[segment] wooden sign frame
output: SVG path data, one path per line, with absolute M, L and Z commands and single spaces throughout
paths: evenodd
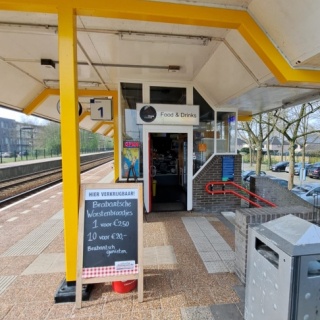
M 93 184 L 81 184 L 78 229 L 77 269 L 76 292 L 76 308 L 81 308 L 82 300 L 82 286 L 85 284 L 119 281 L 138 280 L 138 301 L 143 303 L 143 196 L 143 189 L 141 183 L 97 183 Z M 137 228 L 137 248 L 133 247 L 137 252 L 137 260 L 133 268 L 131 262 L 128 266 L 116 267 L 116 264 L 103 266 L 104 261 L 99 261 L 97 266 L 87 266 L 84 269 L 84 250 L 92 249 L 89 247 L 85 248 L 85 242 L 94 241 L 91 239 L 83 239 L 89 235 L 85 233 L 87 219 L 91 218 L 93 214 L 98 217 L 99 223 L 95 219 L 94 224 L 95 238 L 99 237 L 100 244 L 105 239 L 106 246 L 95 246 L 93 249 L 102 251 L 99 254 L 103 256 L 105 252 L 100 248 L 109 247 L 116 248 L 112 242 L 121 243 L 121 239 L 112 236 L 117 233 L 108 234 L 108 230 L 112 229 L 116 221 L 124 224 L 123 230 L 134 234 L 135 230 L 130 230 L 130 223 Z M 130 207 L 135 198 L 137 201 L 137 208 Z M 117 212 L 118 208 L 116 205 L 129 207 Z M 136 224 L 134 220 L 126 221 L 126 216 L 132 216 L 128 219 L 137 219 Z M 86 207 L 98 207 L 95 213 L 92 208 L 86 210 Z M 121 261 L 118 263 L 126 265 L 126 261 Z M 91 260 L 87 260 L 91 263 L 96 264 Z M 111 251 L 118 252 L 120 249 Z M 112 211 L 108 211 L 112 206 Z M 104 225 L 104 229 L 99 227 Z M 112 218 L 116 220 L 111 222 Z M 100 232 L 104 232 L 103 236 Z M 124 238 L 127 234 L 123 234 Z

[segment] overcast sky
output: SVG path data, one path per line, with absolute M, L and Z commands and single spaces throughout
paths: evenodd
M 38 124 L 42 124 L 46 123 L 46 121 L 37 117 L 31 116 L 26 115 L 20 112 L 15 111 L 0 107 L 0 117 L 4 118 L 13 119 L 20 122 L 35 122 Z

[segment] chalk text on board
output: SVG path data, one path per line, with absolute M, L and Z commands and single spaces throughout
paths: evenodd
M 118 249 L 113 245 L 106 245 L 102 246 L 88 246 L 87 248 L 88 252 L 93 251 L 105 251 L 107 256 L 109 257 L 114 254 L 127 254 L 127 251 L 123 249 Z
M 126 228 L 124 227 L 129 227 L 130 224 L 129 221 L 122 221 L 118 219 L 116 219 L 112 222 L 104 222 L 100 223 L 100 226 L 104 228 L 112 227 L 114 226 L 121 227 Z M 96 220 L 95 219 L 94 224 L 96 224 Z
M 122 211 L 118 211 L 110 210 L 105 212 L 103 211 L 96 212 L 93 210 L 90 212 L 88 209 L 86 212 L 88 218 L 102 217 L 117 216 L 124 216 L 126 217 L 134 215 L 132 211 L 128 211 L 124 210 Z
M 92 205 L 94 209 L 95 208 L 112 207 L 131 207 L 131 202 L 130 202 L 126 200 L 122 201 L 118 200 L 114 201 L 107 201 L 103 202 L 97 201 L 93 201 Z

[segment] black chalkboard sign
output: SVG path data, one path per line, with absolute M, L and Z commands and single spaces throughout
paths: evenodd
M 81 307 L 82 295 L 82 284 L 116 281 L 138 280 L 138 298 L 139 302 L 143 302 L 143 210 L 142 187 L 141 183 L 119 183 L 115 184 L 81 184 L 78 235 L 77 279 L 76 284 L 76 308 Z
M 92 190 L 88 189 L 86 193 L 84 220 L 84 226 L 83 267 L 87 268 L 91 267 L 110 266 L 115 265 L 115 262 L 126 261 L 131 261 L 138 262 L 138 252 L 137 248 L 138 242 L 137 227 L 137 194 L 135 190 Z M 131 199 L 132 195 L 136 197 L 136 199 Z M 98 200 L 100 196 L 104 200 Z

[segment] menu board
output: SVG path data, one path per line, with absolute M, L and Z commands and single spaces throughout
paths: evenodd
M 143 221 L 142 183 L 118 183 L 116 184 L 85 184 L 81 186 L 80 201 L 78 237 L 77 282 L 76 306 L 81 308 L 81 284 L 138 279 L 138 295 L 139 301 L 142 301 L 143 275 L 143 237 L 142 233 Z
M 87 189 L 85 193 L 84 235 L 83 240 L 84 244 L 83 249 L 83 267 L 87 268 L 90 267 L 111 266 L 123 261 L 133 261 L 135 265 L 138 259 L 137 252 L 137 214 L 138 192 L 134 189 Z
M 234 156 L 223 156 L 222 159 L 222 181 L 234 181 Z

